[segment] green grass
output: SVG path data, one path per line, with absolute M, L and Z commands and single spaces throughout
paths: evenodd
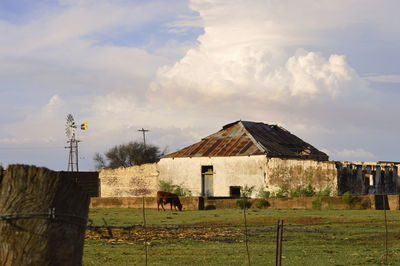
M 383 211 L 364 210 L 247 210 L 249 246 L 251 265 L 275 265 L 275 226 L 278 219 L 284 219 L 283 248 L 283 265 L 379 265 L 385 263 L 385 238 L 384 215 Z M 166 211 L 146 210 L 146 220 L 149 228 L 170 228 L 177 225 L 176 238 L 163 238 L 150 240 L 147 247 L 148 255 L 148 265 L 247 265 L 247 256 L 245 244 L 243 210 L 226 210 L 194 211 L 174 212 Z M 111 243 L 105 239 L 97 240 L 86 239 L 84 253 L 84 265 L 144 265 L 145 257 L 144 243 L 139 241 L 115 243 Z M 90 218 L 95 225 L 129 226 L 143 224 L 143 215 L 141 210 L 129 209 L 90 209 Z M 387 211 L 388 225 L 388 265 L 400 265 L 400 211 Z M 196 230 L 202 230 L 201 226 L 224 230 L 236 230 L 237 235 L 218 235 L 207 238 L 207 230 L 202 237 L 192 237 L 191 230 L 196 226 L 201 228 Z M 187 236 L 182 238 L 177 237 L 181 233 Z

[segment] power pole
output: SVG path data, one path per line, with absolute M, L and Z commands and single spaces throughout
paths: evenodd
M 146 132 L 149 132 L 151 130 L 147 130 L 143 128 L 139 130 L 137 130 L 143 133 L 143 137 L 144 149 L 146 148 L 146 141 L 145 136 Z

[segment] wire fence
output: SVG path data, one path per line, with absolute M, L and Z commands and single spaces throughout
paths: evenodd
M 142 222 L 126 226 L 117 226 L 109 225 L 108 218 L 102 217 L 103 225 L 93 225 L 93 221 L 74 214 L 58 212 L 53 208 L 45 212 L 9 213 L 0 214 L 0 222 L 24 219 L 45 219 L 61 221 L 83 225 L 87 224 L 86 238 L 106 241 L 112 244 L 129 244 L 143 246 L 143 258 L 139 264 L 151 265 L 150 261 L 160 250 L 159 246 L 178 245 L 184 242 L 192 241 L 210 244 L 210 255 L 217 248 L 223 253 L 232 253 L 237 259 L 242 261 L 242 265 L 296 265 L 313 261 L 308 257 L 313 257 L 322 263 L 316 265 L 350 265 L 355 264 L 364 265 L 400 265 L 400 221 L 398 212 L 392 212 L 388 215 L 386 205 L 380 215 L 369 220 L 356 220 L 346 221 L 331 219 L 327 220 L 311 217 L 295 220 L 286 218 L 285 222 L 281 219 L 276 219 L 274 223 L 269 222 L 264 223 L 254 216 L 254 210 L 244 209 L 238 223 L 186 224 L 172 224 L 164 225 L 148 223 L 145 201 L 143 197 Z M 343 219 L 347 218 L 344 211 Z M 168 215 L 175 213 L 167 211 Z M 218 214 L 218 209 L 213 211 Z
M 296 221 L 289 219 L 285 222 L 281 219 L 276 219 L 274 223 L 263 223 L 258 220 L 253 220 L 252 210 L 243 209 L 242 222 L 235 224 L 226 223 L 200 224 L 180 224 L 170 225 L 148 224 L 143 199 L 143 223 L 129 226 L 88 225 L 87 239 L 102 239 L 114 244 L 125 243 L 144 246 L 144 256 L 142 261 L 143 265 L 152 265 L 149 261 L 160 253 L 160 246 L 172 246 L 184 249 L 187 241 L 194 241 L 211 244 L 203 247 L 210 247 L 209 254 L 215 253 L 216 246 L 223 253 L 232 254 L 241 262 L 236 265 L 298 265 L 302 263 L 308 265 L 314 258 L 314 265 L 375 265 L 379 264 L 388 265 L 400 265 L 400 220 L 397 212 L 389 219 L 385 207 L 379 219 L 342 221 L 333 219 L 327 221 L 311 217 Z M 193 256 L 198 256 L 197 251 L 193 251 Z M 213 266 L 216 262 L 210 261 Z

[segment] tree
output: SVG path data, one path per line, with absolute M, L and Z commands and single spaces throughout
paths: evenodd
M 145 145 L 136 141 L 125 144 L 118 145 L 110 149 L 105 153 L 105 157 L 99 153 L 96 153 L 93 158 L 96 164 L 96 169 L 103 168 L 111 168 L 126 167 L 148 163 L 153 163 L 158 161 L 162 155 L 160 151 L 159 147 L 149 144 Z

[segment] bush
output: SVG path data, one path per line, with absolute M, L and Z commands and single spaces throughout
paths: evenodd
M 353 197 L 350 192 L 346 191 L 348 192 L 343 193 L 342 197 L 342 201 L 348 205 L 352 205 L 351 204 L 353 201 Z
M 262 187 L 261 187 L 257 194 L 257 197 L 260 198 L 267 198 L 271 197 L 271 192 L 264 189 L 266 188 Z
M 275 194 L 275 197 L 280 198 L 285 198 L 289 196 L 289 192 L 288 188 L 284 187 L 280 188 L 279 189 Z
M 323 197 L 324 196 L 318 196 L 317 199 L 313 200 L 312 203 L 312 208 L 316 210 L 321 210 L 322 203 Z
M 269 207 L 270 205 L 270 204 L 267 200 L 263 199 L 259 199 L 261 200 L 257 200 L 256 203 L 256 207 L 260 209 Z
M 236 201 L 236 205 L 242 209 L 249 209 L 251 207 L 252 203 L 251 201 L 245 198 L 244 199 L 240 199 Z
M 360 200 L 359 199 L 352 196 L 350 192 L 346 191 L 348 192 L 343 193 L 342 198 L 343 202 L 346 203 L 348 208 L 350 209 L 354 208 L 357 204 L 360 204 Z M 362 205 L 361 207 L 363 207 Z
M 246 185 L 242 188 L 241 193 L 241 197 L 248 198 L 250 198 L 255 187 L 256 186 L 251 186 L 251 187 L 247 185 Z
M 331 194 L 331 189 L 328 187 L 324 189 L 317 192 L 316 195 L 321 196 L 330 196 Z
M 315 195 L 316 193 L 314 187 L 310 184 L 309 184 L 305 187 L 298 186 L 295 190 L 290 191 L 290 196 L 293 197 L 310 197 Z
M 176 185 L 172 184 L 172 181 L 166 181 L 160 180 L 159 183 L 159 188 L 161 191 L 170 192 L 178 195 L 179 196 L 192 196 L 192 194 L 190 190 L 181 185 Z

